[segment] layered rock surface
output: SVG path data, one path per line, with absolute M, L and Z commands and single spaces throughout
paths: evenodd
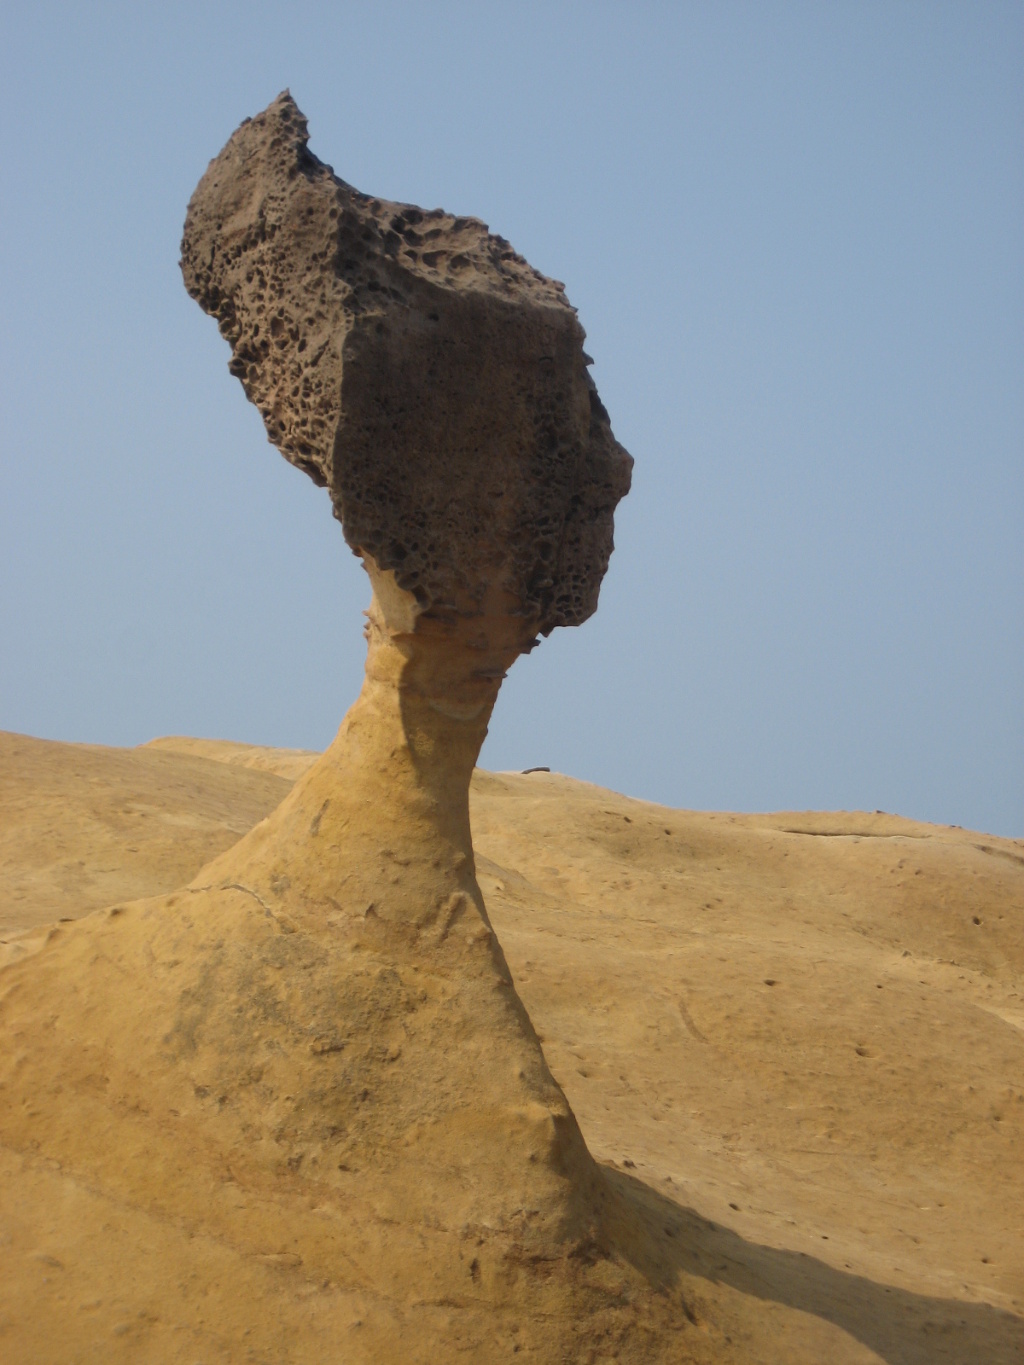
M 641 1215 L 646 1204 L 661 1244 L 652 1273 L 679 1316 L 664 1332 L 684 1358 L 840 1365 L 1015 1365 L 1024 1347 L 1024 1255 L 1021 1248 L 1024 1039 L 1024 843 L 863 812 L 745 816 L 666 810 L 553 774 L 477 774 L 470 803 L 479 880 L 522 998 L 604 1175 Z M 534 1281 L 521 1264 L 498 1311 L 476 1235 L 460 1243 L 464 1258 L 440 1297 L 422 1294 L 423 1261 L 452 1239 L 436 1226 L 407 1241 L 408 1225 L 371 1218 L 362 1192 L 373 1167 L 349 1170 L 343 1200 L 310 1199 L 317 1187 L 291 1170 L 255 1178 L 244 1143 L 232 1150 L 208 1140 L 211 1097 L 228 1121 L 238 1090 L 166 1101 L 160 1075 L 130 1124 L 112 1121 L 96 1047 L 65 1045 L 52 1008 L 39 1027 L 61 1049 L 59 1086 L 37 1086 L 17 1142 L 5 1089 L 0 1096 L 0 1353 L 5 1361 L 259 1361 L 459 1359 L 535 1359 Z M 252 820 L 251 769 L 291 775 L 318 757 L 179 738 L 128 752 L 0 736 L 0 886 L 21 887 L 20 924 L 90 912 L 100 866 L 130 895 L 170 892 L 207 860 L 206 812 L 215 807 L 224 823 Z M 37 979 L 32 963 L 61 947 L 73 925 L 0 936 L 0 956 L 23 965 L 0 974 L 3 1017 L 25 1019 Z M 81 1095 L 91 1096 L 110 1164 L 132 1163 L 135 1181 L 94 1176 L 92 1131 L 63 1132 L 62 1110 L 81 1115 Z M 37 849 L 59 827 L 65 864 L 59 893 L 38 867 Z M 78 997 L 98 969 L 91 955 L 62 959 L 62 991 Z M 557 1334 L 569 1304 L 553 1274 L 543 1331 Z M 571 1359 L 614 1358 L 614 1339 L 594 1334 Z M 146 791 L 147 818 L 127 809 L 124 772 Z M 641 1307 L 621 1304 L 619 1319 L 642 1329 Z M 166 1147 L 194 1169 L 163 1168 Z M 124 1019 L 117 991 L 108 1004 Z

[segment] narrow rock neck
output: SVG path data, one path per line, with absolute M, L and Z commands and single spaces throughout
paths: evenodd
M 524 620 L 498 612 L 440 622 L 395 610 L 408 608 L 407 594 L 382 602 L 376 584 L 367 624 L 368 652 L 364 685 L 328 750 L 299 781 L 277 811 L 206 870 L 225 881 L 258 874 L 259 892 L 273 906 L 275 895 L 296 906 L 332 905 L 342 916 L 373 916 L 381 923 L 416 925 L 453 894 L 462 893 L 484 914 L 475 876 L 469 810 L 469 785 L 504 674 L 523 647 Z
M 470 782 L 505 672 L 530 643 L 531 626 L 498 591 L 474 613 L 454 614 L 444 620 L 422 613 L 411 595 L 398 588 L 392 575 L 365 560 L 374 595 L 366 615 L 368 651 L 364 685 L 335 742 L 341 762 L 359 767 L 361 782 L 374 791 L 380 812 L 392 811 L 401 819 L 432 823 L 437 831 L 471 857 L 468 799 Z
M 471 854 L 468 798 L 471 777 L 483 743 L 504 672 L 501 668 L 481 677 L 479 657 L 458 642 L 425 635 L 392 635 L 371 608 L 367 632 L 369 645 L 363 690 L 349 713 L 335 743 L 341 750 L 338 755 L 367 794 L 372 790 L 379 818 L 433 825 L 445 839 Z

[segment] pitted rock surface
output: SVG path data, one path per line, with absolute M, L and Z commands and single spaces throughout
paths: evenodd
M 327 488 L 350 547 L 394 575 L 427 617 L 472 616 L 497 591 L 506 608 L 542 633 L 585 620 L 593 611 L 612 547 L 612 511 L 629 486 L 632 460 L 615 439 L 587 367 L 583 331 L 560 283 L 545 278 L 479 220 L 377 199 L 355 190 L 309 152 L 306 120 L 287 91 L 258 116 L 243 123 L 205 173 L 189 205 L 182 246 L 182 269 L 189 293 L 216 319 L 233 352 L 230 367 L 263 416 L 269 438 L 289 460 Z

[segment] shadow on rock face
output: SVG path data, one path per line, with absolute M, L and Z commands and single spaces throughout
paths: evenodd
M 613 1190 L 645 1226 L 648 1233 L 630 1259 L 656 1289 L 675 1293 L 684 1283 L 682 1308 L 691 1324 L 699 1325 L 704 1309 L 699 1293 L 693 1294 L 694 1276 L 716 1291 L 723 1286 L 780 1308 L 793 1309 L 841 1329 L 890 1365 L 1017 1365 L 1024 1357 L 1024 1318 L 990 1305 L 919 1294 L 838 1269 L 806 1253 L 760 1245 L 670 1199 L 631 1175 L 603 1166 L 603 1172 Z M 622 1239 L 619 1249 L 630 1256 L 628 1239 Z M 770 1318 L 759 1327 L 769 1338 Z

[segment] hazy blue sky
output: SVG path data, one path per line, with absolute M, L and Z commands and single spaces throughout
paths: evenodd
M 1024 5 L 980 1 L 782 3 L 491 3 L 6 3 L 0 26 L 0 726 L 52 738 L 128 745 L 173 732 L 311 747 L 326 746 L 360 683 L 367 584 L 318 490 L 267 445 L 260 419 L 227 369 L 227 345 L 182 288 L 177 261 L 184 210 L 199 176 L 236 126 L 288 85 L 310 120 L 312 149 L 361 190 L 482 217 L 540 269 L 563 280 L 588 332 L 595 377 L 619 438 L 636 457 L 634 489 L 617 516 L 616 547 L 598 615 L 582 629 L 560 631 L 514 669 L 500 699 L 482 761 L 493 769 L 546 765 L 638 796 L 699 809 L 876 808 L 1018 836 L 1024 834 L 1024 94 Z

